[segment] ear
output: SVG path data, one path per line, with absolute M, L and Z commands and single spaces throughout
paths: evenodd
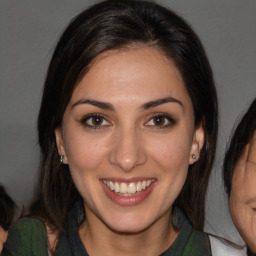
M 203 120 L 196 128 L 194 132 L 192 146 L 191 144 L 191 149 L 189 159 L 189 164 L 192 164 L 196 162 L 200 157 L 200 152 L 204 144 L 205 138 L 204 128 L 203 125 Z
M 56 144 L 57 146 L 59 155 L 63 155 L 63 162 L 64 164 L 68 164 L 68 160 L 67 160 L 65 148 L 64 144 L 63 139 L 61 128 L 56 128 L 55 131 Z

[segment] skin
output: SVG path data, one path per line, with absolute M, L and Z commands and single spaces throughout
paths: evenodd
M 6 241 L 7 240 L 8 232 L 6 231 L 0 226 L 0 253 L 1 253 L 3 246 L 3 245 Z
M 79 230 L 81 238 L 87 250 L 90 255 L 129 255 L 136 253 L 136 255 L 158 255 L 169 247 L 177 237 L 178 233 L 172 226 L 172 205 L 179 194 L 186 179 L 189 164 L 193 164 L 196 160 L 192 158 L 192 153 L 198 158 L 204 142 L 204 133 L 201 125 L 195 128 L 192 102 L 186 90 L 181 74 L 170 59 L 166 58 L 160 51 L 149 47 L 138 47 L 116 51 L 106 52 L 97 57 L 90 69 L 77 86 L 74 92 L 65 112 L 61 129 L 56 129 L 56 140 L 60 154 L 64 155 L 64 163 L 69 165 L 72 177 L 76 186 L 84 200 L 86 219 L 82 224 Z M 122 206 L 112 201 L 107 197 L 100 180 L 112 178 L 126 180 L 137 178 L 142 179 L 151 178 L 155 180 L 150 195 L 139 204 L 132 206 Z M 104 116 L 100 125 L 92 126 L 94 119 L 87 116 L 93 113 L 98 113 Z M 111 110 L 93 105 L 88 99 L 111 104 Z M 147 103 L 161 99 L 165 99 L 173 97 L 173 102 L 163 101 L 150 107 Z M 156 125 L 155 114 L 160 115 L 160 125 Z
M 230 197 L 230 210 L 233 221 L 238 230 L 245 242 L 250 248 L 253 253 L 256 253 L 256 184 L 256 133 L 255 131 L 253 138 L 246 147 L 235 168 L 234 173 L 232 180 L 232 187 Z

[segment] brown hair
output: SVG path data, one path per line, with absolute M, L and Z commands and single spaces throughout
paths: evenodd
M 205 142 L 198 161 L 189 167 L 189 173 L 181 193 L 175 202 L 185 213 L 195 228 L 202 230 L 204 223 L 205 196 L 210 173 L 214 159 L 216 145 L 218 112 L 216 92 L 211 69 L 201 42 L 187 23 L 173 12 L 155 3 L 148 1 L 124 0 L 108 0 L 95 5 L 79 14 L 69 25 L 61 37 L 54 52 L 47 74 L 38 121 L 39 141 L 42 155 L 41 164 L 41 188 L 44 212 L 46 212 L 47 220 L 52 226 L 60 230 L 69 211 L 76 201 L 82 200 L 71 178 L 68 165 L 60 165 L 58 151 L 56 146 L 54 129 L 61 126 L 62 120 L 66 107 L 79 80 L 88 71 L 90 63 L 102 52 L 112 49 L 118 49 L 134 44 L 156 47 L 173 60 L 181 73 L 194 107 L 195 127 L 203 121 L 205 134 Z

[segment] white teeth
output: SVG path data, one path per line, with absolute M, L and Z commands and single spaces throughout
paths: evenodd
M 130 193 L 134 194 L 135 192 L 136 194 L 136 190 L 135 183 L 129 183 L 127 192 Z
M 120 193 L 127 193 L 127 184 L 125 183 L 121 183 L 120 188 Z
M 120 192 L 120 188 L 119 183 L 115 182 L 115 191 L 116 193 Z
M 136 183 L 133 182 L 129 183 L 121 182 L 121 183 L 105 180 L 103 180 L 103 182 L 108 188 L 116 193 L 127 194 L 125 195 L 134 194 L 143 190 L 150 186 L 154 181 L 155 180 L 148 180 L 140 181 Z
M 147 186 L 147 187 L 151 185 L 152 181 L 151 180 L 147 180 L 146 184 Z
M 138 192 L 142 191 L 142 185 L 140 181 L 137 183 L 137 188 L 136 188 Z
M 146 181 L 143 181 L 142 184 L 142 189 L 145 189 L 147 184 L 146 185 Z
M 111 180 L 109 183 L 109 187 L 112 191 L 113 190 L 115 189 L 114 184 Z

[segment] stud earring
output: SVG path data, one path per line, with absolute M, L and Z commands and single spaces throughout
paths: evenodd
M 195 154 L 192 154 L 192 159 L 196 160 L 197 158 Z
M 59 155 L 60 159 L 60 163 L 62 166 L 63 162 L 64 155 Z

